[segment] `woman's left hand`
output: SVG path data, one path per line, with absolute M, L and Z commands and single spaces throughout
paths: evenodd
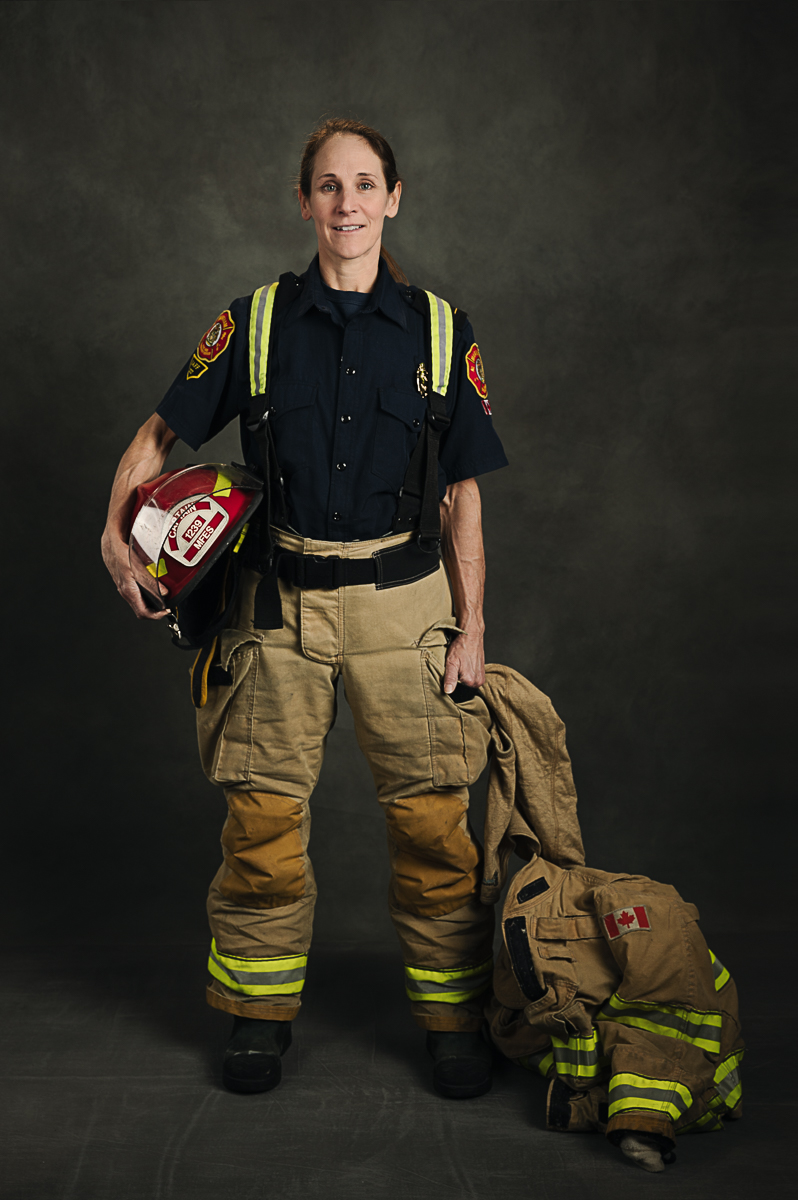
M 457 635 L 448 648 L 446 656 L 446 664 L 443 683 L 443 691 L 447 694 L 453 692 L 459 681 L 471 688 L 481 687 L 485 681 L 485 664 L 482 632 L 465 632 Z

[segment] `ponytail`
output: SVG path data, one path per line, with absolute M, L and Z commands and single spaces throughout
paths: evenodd
M 380 257 L 384 259 L 388 268 L 390 274 L 394 281 L 405 285 L 409 285 L 409 281 L 405 274 L 390 254 L 382 244 L 380 250 Z

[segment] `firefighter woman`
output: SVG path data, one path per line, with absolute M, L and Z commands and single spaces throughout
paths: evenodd
M 482 1036 L 482 1007 L 492 968 L 493 911 L 478 902 L 482 851 L 468 824 L 468 787 L 485 768 L 488 740 L 486 707 L 475 690 L 484 683 L 482 595 L 484 568 L 477 475 L 507 465 L 492 422 L 481 358 L 467 315 L 432 294 L 411 286 L 382 246 L 383 223 L 397 215 L 402 189 L 391 148 L 378 132 L 356 121 L 330 120 L 313 133 L 302 156 L 298 189 L 301 216 L 315 227 L 319 251 L 307 270 L 235 301 L 215 321 L 122 458 L 114 483 L 103 541 L 103 557 L 120 593 L 139 618 L 159 619 L 144 602 L 128 561 L 130 521 L 137 487 L 159 475 L 178 437 L 197 450 L 234 418 L 240 418 L 245 461 L 264 476 L 267 495 L 240 548 L 241 586 L 225 628 L 195 671 L 199 746 L 204 770 L 224 791 L 229 811 L 222 834 L 223 862 L 210 887 L 208 909 L 212 933 L 207 1002 L 235 1018 L 223 1068 L 223 1083 L 234 1092 L 261 1092 L 275 1086 L 301 1003 L 316 891 L 308 850 L 309 798 L 316 783 L 341 681 L 386 816 L 391 870 L 390 911 L 400 942 L 413 1018 L 426 1031 L 435 1088 L 445 1096 L 467 1098 L 490 1088 L 490 1053 Z

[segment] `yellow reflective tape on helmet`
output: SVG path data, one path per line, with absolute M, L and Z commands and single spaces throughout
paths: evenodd
M 453 346 L 454 330 L 454 317 L 451 307 L 447 302 L 427 291 L 429 306 L 432 363 L 431 364 L 431 384 L 434 391 L 441 395 L 445 395 L 449 384 Z
M 267 287 L 262 287 L 256 290 L 253 296 L 250 315 L 249 336 L 249 359 L 251 395 L 255 396 L 265 392 L 266 385 L 270 331 L 274 301 L 278 283 L 274 283 Z
M 709 953 L 713 968 L 715 990 L 720 991 L 730 979 L 730 973 L 716 957 L 710 948 Z
M 664 1112 L 675 1121 L 686 1114 L 692 1104 L 692 1094 L 686 1086 L 674 1080 L 660 1080 L 628 1072 L 612 1075 L 609 1086 L 609 1116 L 613 1117 L 619 1113 L 633 1109 Z
M 159 578 L 167 573 L 168 569 L 164 559 L 160 557 L 157 568 L 157 576 L 156 573 L 156 567 L 155 563 L 148 563 L 146 566 L 147 571 L 155 578 Z
M 595 1019 L 611 1021 L 631 1027 L 643 1029 L 664 1036 L 688 1042 L 713 1053 L 719 1053 L 722 1016 L 719 1012 L 693 1010 L 680 1007 L 640 1001 L 626 1001 L 615 992 L 602 1007 Z
M 232 480 L 221 472 L 217 472 L 217 477 L 213 489 L 212 494 L 218 496 L 229 497 L 231 493 Z

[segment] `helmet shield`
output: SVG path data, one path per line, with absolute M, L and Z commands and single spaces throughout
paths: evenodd
M 243 468 L 228 464 L 204 464 L 170 472 L 138 488 L 130 537 L 130 565 L 137 582 L 154 608 L 172 608 L 180 597 L 184 599 L 241 532 L 262 498 L 262 482 Z

